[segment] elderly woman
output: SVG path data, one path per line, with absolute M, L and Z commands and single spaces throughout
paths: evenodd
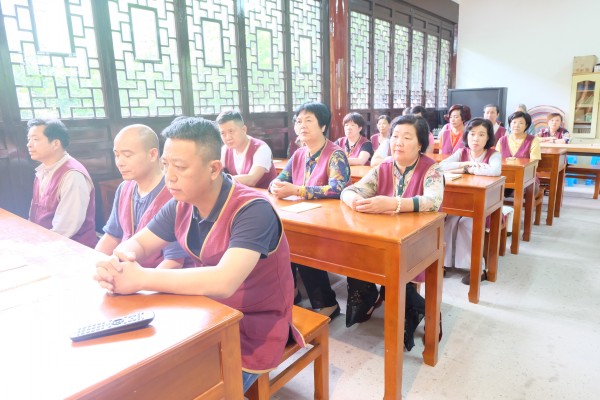
M 377 124 L 378 133 L 374 134 L 370 138 L 373 147 L 373 151 L 376 151 L 380 145 L 383 141 L 389 138 L 389 135 L 391 119 L 388 115 L 382 115 L 378 117 Z
M 360 181 L 344 190 L 341 196 L 343 202 L 357 212 L 392 214 L 403 212 L 415 212 L 438 211 L 442 203 L 444 189 L 443 176 L 437 163 L 422 153 L 428 146 L 429 128 L 427 122 L 422 118 L 409 115 L 396 118 L 391 125 L 392 132 L 390 139 L 392 156 L 387 158 L 378 166 L 372 169 Z M 349 327 L 355 323 L 367 321 L 377 305 L 381 304 L 375 284 L 348 277 L 348 300 L 345 324 Z M 416 278 L 422 282 L 423 275 Z
M 443 172 L 453 172 L 489 176 L 501 176 L 502 155 L 493 148 L 495 138 L 492 124 L 489 120 L 481 118 L 474 118 L 468 122 L 463 135 L 463 142 L 465 147 L 458 150 L 439 164 Z M 444 266 L 470 269 L 471 261 L 471 241 L 473 225 L 473 218 L 448 215 L 445 222 L 445 234 L 446 250 Z M 468 275 L 463 278 L 462 283 L 470 284 Z M 487 278 L 484 265 L 482 280 Z
M 366 165 L 373 154 L 373 149 L 372 144 L 367 138 L 363 136 L 363 129 L 365 125 L 365 120 L 359 113 L 353 112 L 346 115 L 343 120 L 345 137 L 339 138 L 335 143 L 345 151 L 350 165 Z
M 562 127 L 563 120 L 561 114 L 557 113 L 548 113 L 547 120 L 548 128 L 542 128 L 537 135 L 540 139 L 541 142 L 568 144 L 570 140 L 570 136 L 568 130 Z
M 467 106 L 457 104 L 451 106 L 448 112 L 444 117 L 448 123 L 444 125 L 439 134 L 440 142 L 440 154 L 450 155 L 463 146 L 462 138 L 464 130 L 464 124 L 471 119 L 471 112 L 469 107 Z
M 296 111 L 294 118 L 294 129 L 299 139 L 304 145 L 295 151 L 285 167 L 276 179 L 272 181 L 269 190 L 277 199 L 295 195 L 307 200 L 323 198 L 339 198 L 341 192 L 350 179 L 350 167 L 345 153 L 340 147 L 328 140 L 326 136 L 331 121 L 331 113 L 326 105 L 316 102 L 303 103 Z M 322 314 L 335 318 L 340 312 L 340 308 L 336 300 L 335 292 L 331 288 L 327 272 L 292 263 L 292 269 L 295 280 L 297 268 L 308 292 L 312 307 Z M 295 286 L 295 304 L 301 300 L 300 294 Z

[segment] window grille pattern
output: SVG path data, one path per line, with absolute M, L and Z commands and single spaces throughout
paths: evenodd
M 423 73 L 424 51 L 424 33 L 419 31 L 413 30 L 412 45 L 411 74 L 411 85 L 410 89 L 411 95 L 410 102 L 411 100 L 411 106 L 422 105 L 423 103 Z
M 393 108 L 408 108 L 408 87 L 409 43 L 409 28 L 395 24 L 394 47 L 394 69 Z
M 374 36 L 374 94 L 374 108 L 389 108 L 390 96 L 390 64 L 389 60 L 391 52 L 391 39 L 390 30 L 391 26 L 390 22 L 379 19 L 375 19 Z
M 436 107 L 436 85 L 437 81 L 436 76 L 438 61 L 438 36 L 427 35 L 427 54 L 426 59 L 425 82 L 425 107 Z
M 370 66 L 370 59 L 371 55 L 370 42 L 370 30 L 371 28 L 369 16 L 358 12 L 350 12 L 350 74 L 349 78 L 350 82 L 350 108 L 355 109 L 369 109 Z
M 139 117 L 170 116 L 182 114 L 181 95 L 176 35 L 174 5 L 172 0 L 109 0 L 109 10 L 120 104 L 122 117 Z M 156 14 L 155 25 L 151 31 L 156 30 L 157 37 L 147 37 L 148 43 L 142 45 L 152 46 L 157 45 L 158 52 L 151 52 L 151 57 L 141 56 L 135 52 L 137 46 L 139 54 L 141 47 L 134 43 L 134 29 L 142 29 L 150 21 L 144 20 L 136 20 L 137 13 L 131 13 L 132 9 L 136 11 L 144 8 Z M 158 55 L 158 60 L 152 59 Z
M 56 17 L 71 23 L 72 43 L 63 43 L 62 49 L 72 49 L 72 54 L 44 52 L 38 52 L 37 48 L 47 49 L 35 41 L 36 22 L 28 0 L 1 0 L 4 21 L 6 29 L 11 66 L 14 77 L 21 119 L 25 120 L 33 118 L 56 118 L 69 119 L 106 117 L 99 63 L 90 0 L 72 0 L 61 2 L 56 10 Z
M 248 81 L 248 99 L 250 112 L 276 112 L 285 111 L 285 76 L 283 34 L 283 17 L 281 0 L 254 0 L 245 2 L 245 9 Z
M 291 43 L 291 70 L 293 109 L 307 101 L 322 101 L 322 52 L 320 0 L 291 0 L 289 4 Z
M 447 100 L 448 87 L 449 83 L 450 69 L 450 41 L 446 39 L 441 39 L 440 48 L 440 61 L 439 65 L 438 86 L 438 107 L 448 107 Z
M 238 54 L 238 44 L 236 40 L 235 7 L 233 0 L 188 0 L 186 4 L 190 53 L 192 83 L 194 100 L 194 111 L 195 115 L 204 114 L 217 114 L 226 109 L 234 109 L 239 108 L 239 77 Z

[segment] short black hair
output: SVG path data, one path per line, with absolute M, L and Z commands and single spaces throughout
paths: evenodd
M 351 121 L 353 122 L 361 128 L 365 126 L 365 121 L 362 115 L 356 112 L 352 112 L 348 114 L 343 118 L 343 124 L 345 124 Z
M 531 125 L 532 121 L 530 114 L 525 112 L 519 111 L 517 111 L 513 113 L 508 117 L 508 120 L 509 126 L 513 119 L 518 118 L 524 118 L 526 122 L 526 124 L 525 131 L 527 131 Z
M 240 112 L 235 110 L 227 110 L 229 111 L 224 111 L 219 114 L 216 119 L 217 124 L 221 125 L 230 121 L 238 122 L 244 125 L 244 121 L 242 116 Z
M 425 107 L 418 105 L 416 106 L 414 106 L 410 111 L 411 114 L 420 114 L 424 117 L 426 113 L 427 112 Z
M 28 130 L 35 126 L 46 126 L 42 133 L 47 137 L 49 142 L 55 140 L 59 140 L 64 150 L 69 146 L 70 142 L 70 138 L 66 127 L 63 122 L 57 119 L 33 119 L 28 121 L 27 126 Z
M 394 119 L 391 124 L 391 133 L 399 125 L 411 125 L 415 128 L 417 135 L 418 142 L 421 146 L 421 153 L 425 152 L 429 145 L 429 135 L 430 129 L 428 124 L 426 120 L 422 117 L 409 114 L 409 115 L 399 116 Z
M 377 119 L 377 121 L 379 121 L 383 119 L 384 119 L 389 123 L 391 123 L 391 118 L 387 115 L 383 114 L 385 115 L 380 115 Z
M 487 140 L 484 146 L 484 149 L 488 149 L 494 146 L 495 142 L 494 132 L 493 127 L 490 121 L 486 119 L 477 117 L 470 120 L 466 125 L 463 134 L 462 138 L 464 146 L 468 148 L 468 135 L 470 131 L 474 128 L 478 126 L 484 126 L 487 132 Z
M 220 160 L 222 144 L 220 134 L 215 122 L 199 117 L 189 117 L 181 116 L 174 119 L 172 123 L 163 130 L 161 134 L 163 138 L 170 139 L 189 140 L 195 142 L 197 151 L 202 156 L 204 163 L 215 160 Z
M 304 111 L 314 114 L 317 119 L 318 123 L 321 128 L 325 127 L 324 134 L 326 137 L 331 121 L 331 112 L 328 107 L 324 104 L 319 102 L 311 101 L 312 102 L 307 102 L 299 106 L 294 112 L 294 122 L 299 114 Z
M 486 104 L 483 109 L 484 113 L 486 108 L 491 107 L 495 108 L 497 113 L 499 114 L 500 113 L 499 106 L 495 104 Z

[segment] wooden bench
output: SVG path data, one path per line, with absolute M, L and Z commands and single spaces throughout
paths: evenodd
M 600 187 L 600 165 L 580 166 L 574 165 L 568 165 L 566 169 L 566 178 L 589 179 L 594 180 L 595 184 L 593 199 L 598 199 L 599 195 Z
M 307 345 L 312 346 L 309 350 L 295 360 L 287 367 L 272 378 L 269 377 L 269 373 L 263 373 L 244 395 L 250 400 L 267 400 L 314 360 L 314 399 L 325 400 L 329 398 L 329 376 L 328 331 L 329 317 L 317 313 L 297 306 L 293 306 L 293 322 L 304 338 Z M 287 345 L 281 360 L 280 365 L 302 348 L 295 343 Z

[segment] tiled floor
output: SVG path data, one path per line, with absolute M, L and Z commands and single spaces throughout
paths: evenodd
M 433 368 L 422 363 L 422 325 L 418 329 L 415 349 L 405 353 L 403 372 L 403 395 L 405 399 L 597 399 L 600 391 L 600 200 L 591 200 L 591 186 L 567 187 L 561 215 L 551 227 L 544 225 L 534 227 L 531 242 L 522 242 L 520 255 L 501 256 L 497 283 L 483 282 L 479 305 L 468 303 L 467 287 L 459 281 L 466 271 L 452 270 L 444 280 L 442 311 L 444 336 L 440 344 L 438 364 Z M 383 398 L 383 309 L 379 308 L 368 322 L 346 329 L 344 314 L 330 324 L 330 396 L 331 400 L 378 399 Z M 278 392 L 274 399 L 312 399 L 312 369 L 307 369 Z M 332 282 L 344 311 L 346 297 L 345 278 L 332 276 Z

